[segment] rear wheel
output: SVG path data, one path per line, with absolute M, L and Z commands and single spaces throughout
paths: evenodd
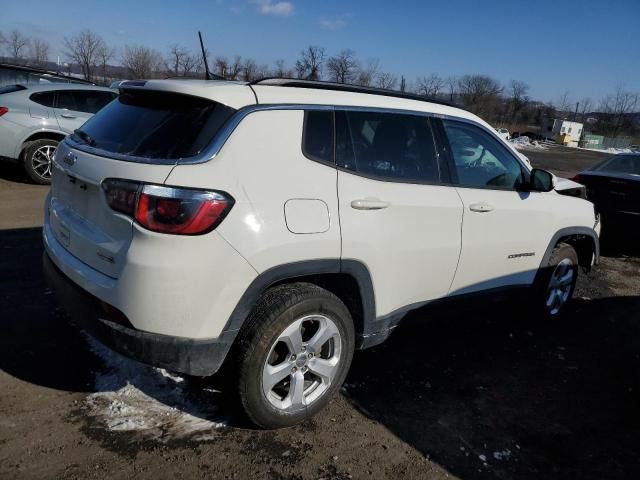
M 550 318 L 555 318 L 561 315 L 572 296 L 577 281 L 578 271 L 578 257 L 576 251 L 572 246 L 565 243 L 560 243 L 553 250 L 544 276 L 543 277 L 540 291 L 541 299 L 541 305 L 544 315 Z
M 36 183 L 45 185 L 51 183 L 51 173 L 53 157 L 57 148 L 59 141 L 52 139 L 41 139 L 31 142 L 24 151 L 24 165 L 27 175 Z
M 266 293 L 251 315 L 238 345 L 237 356 L 237 376 L 239 396 L 244 410 L 251 421 L 262 428 L 278 428 L 294 425 L 312 416 L 324 407 L 339 389 L 345 378 L 352 359 L 354 348 L 354 327 L 349 311 L 340 299 L 328 291 L 311 284 L 298 283 L 275 287 Z

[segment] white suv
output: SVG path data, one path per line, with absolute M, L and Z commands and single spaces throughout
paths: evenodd
M 223 365 L 234 374 L 238 395 L 249 418 L 259 426 L 271 428 L 295 424 L 319 411 L 344 382 L 354 351 L 382 343 L 407 312 L 438 299 L 527 287 L 542 315 L 558 316 L 573 292 L 579 264 L 587 269 L 599 258 L 598 227 L 592 203 L 554 192 L 552 174 L 531 168 L 483 121 L 467 111 L 394 92 L 292 80 L 263 80 L 252 84 L 193 80 L 124 81 L 120 96 L 60 144 L 56 157 L 51 193 L 45 204 L 45 268 L 64 305 L 90 332 L 117 351 L 154 365 L 195 376 L 213 375 Z

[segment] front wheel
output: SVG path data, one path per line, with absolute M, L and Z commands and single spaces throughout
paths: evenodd
M 241 336 L 237 351 L 237 375 L 239 396 L 244 410 L 251 421 L 262 428 L 280 428 L 294 425 L 312 416 L 324 407 L 340 388 L 347 374 L 353 355 L 355 338 L 352 318 L 344 303 L 333 294 L 313 284 L 298 283 L 276 287 L 267 292 L 253 311 Z
M 542 279 L 541 289 L 540 291 L 543 314 L 549 318 L 555 318 L 561 315 L 572 296 L 577 281 L 578 271 L 578 257 L 576 251 L 571 245 L 564 243 L 560 243 L 554 249 L 550 257 L 548 265 Z

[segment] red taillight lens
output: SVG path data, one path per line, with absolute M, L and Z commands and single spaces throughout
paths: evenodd
M 6 107 L 4 107 L 0 106 L 0 116 L 1 116 L 7 113 L 10 110 Z
M 143 227 L 156 232 L 173 234 L 192 235 L 204 234 L 213 230 L 225 217 L 233 205 L 234 201 L 229 195 L 222 192 L 198 190 L 145 184 L 123 180 L 109 179 L 104 181 L 102 185 L 107 203 L 114 210 L 132 217 Z

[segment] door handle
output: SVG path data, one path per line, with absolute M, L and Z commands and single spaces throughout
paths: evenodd
M 361 200 L 355 200 L 351 202 L 351 207 L 357 210 L 377 210 L 386 208 L 390 205 L 389 202 L 382 201 L 374 199 L 363 199 Z
M 62 112 L 61 117 L 69 119 L 73 119 L 77 118 L 76 116 L 68 114 L 63 113 Z
M 471 211 L 483 213 L 492 211 L 495 208 L 491 205 L 486 203 L 475 203 L 468 206 Z

